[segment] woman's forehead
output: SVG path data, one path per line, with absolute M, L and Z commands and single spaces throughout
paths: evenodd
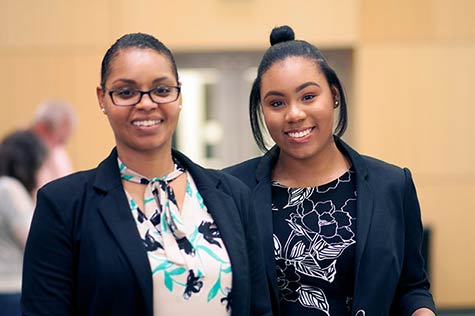
M 152 49 L 134 48 L 129 48 L 125 49 L 121 49 L 110 63 L 109 77 L 121 76 L 125 75 L 135 77 L 143 77 L 152 74 L 160 77 L 165 76 L 174 78 L 175 76 L 172 63 L 168 57 L 163 54 Z

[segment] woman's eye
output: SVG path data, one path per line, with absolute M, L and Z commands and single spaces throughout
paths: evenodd
M 281 101 L 274 101 L 270 102 L 270 105 L 273 107 L 278 107 L 283 105 L 283 102 Z
M 313 95 L 304 95 L 302 99 L 305 101 L 308 101 L 313 99 L 317 96 Z
M 171 93 L 171 88 L 169 87 L 164 86 L 162 87 L 158 87 L 152 92 L 156 95 L 161 96 L 165 96 Z
M 135 96 L 138 93 L 134 90 L 130 89 L 121 89 L 114 92 L 114 94 L 118 97 L 124 99 L 130 98 Z

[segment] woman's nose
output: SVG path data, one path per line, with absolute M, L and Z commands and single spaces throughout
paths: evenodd
M 291 122 L 296 122 L 301 120 L 305 118 L 306 114 L 301 104 L 300 104 L 296 102 L 289 104 L 285 117 L 286 121 Z
M 140 101 L 136 106 L 137 109 L 148 111 L 152 110 L 158 107 L 158 104 L 154 103 L 149 93 L 144 93 Z

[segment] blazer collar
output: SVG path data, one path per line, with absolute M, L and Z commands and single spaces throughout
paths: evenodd
M 213 173 L 195 163 L 184 154 L 176 150 L 172 150 L 172 155 L 180 161 L 188 172 L 191 174 L 195 183 L 199 189 L 216 189 L 221 182 L 221 176 L 217 173 Z
M 118 157 L 116 148 L 114 148 L 106 159 L 105 159 L 98 165 L 95 179 L 94 180 L 94 188 L 99 190 L 102 192 L 106 192 L 117 187 L 122 187 L 120 176 L 117 163 L 117 157 Z
M 364 161 L 362 156 L 357 152 L 353 149 L 340 138 L 336 136 L 334 136 L 335 143 L 337 147 L 343 154 L 349 158 L 355 171 L 357 171 L 360 177 L 366 179 L 368 175 L 368 172 L 366 164 Z
M 256 179 L 258 183 L 263 180 L 268 178 L 270 182 L 271 174 L 272 170 L 276 162 L 280 152 L 280 148 L 276 145 L 274 145 L 261 159 L 257 167 L 256 174 Z

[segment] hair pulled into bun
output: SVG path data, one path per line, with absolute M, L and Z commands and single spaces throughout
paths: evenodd
M 283 42 L 290 41 L 295 39 L 295 35 L 294 32 L 291 27 L 290 27 L 286 25 L 282 25 L 284 26 L 275 27 L 272 31 L 270 35 L 270 40 L 271 46 Z

